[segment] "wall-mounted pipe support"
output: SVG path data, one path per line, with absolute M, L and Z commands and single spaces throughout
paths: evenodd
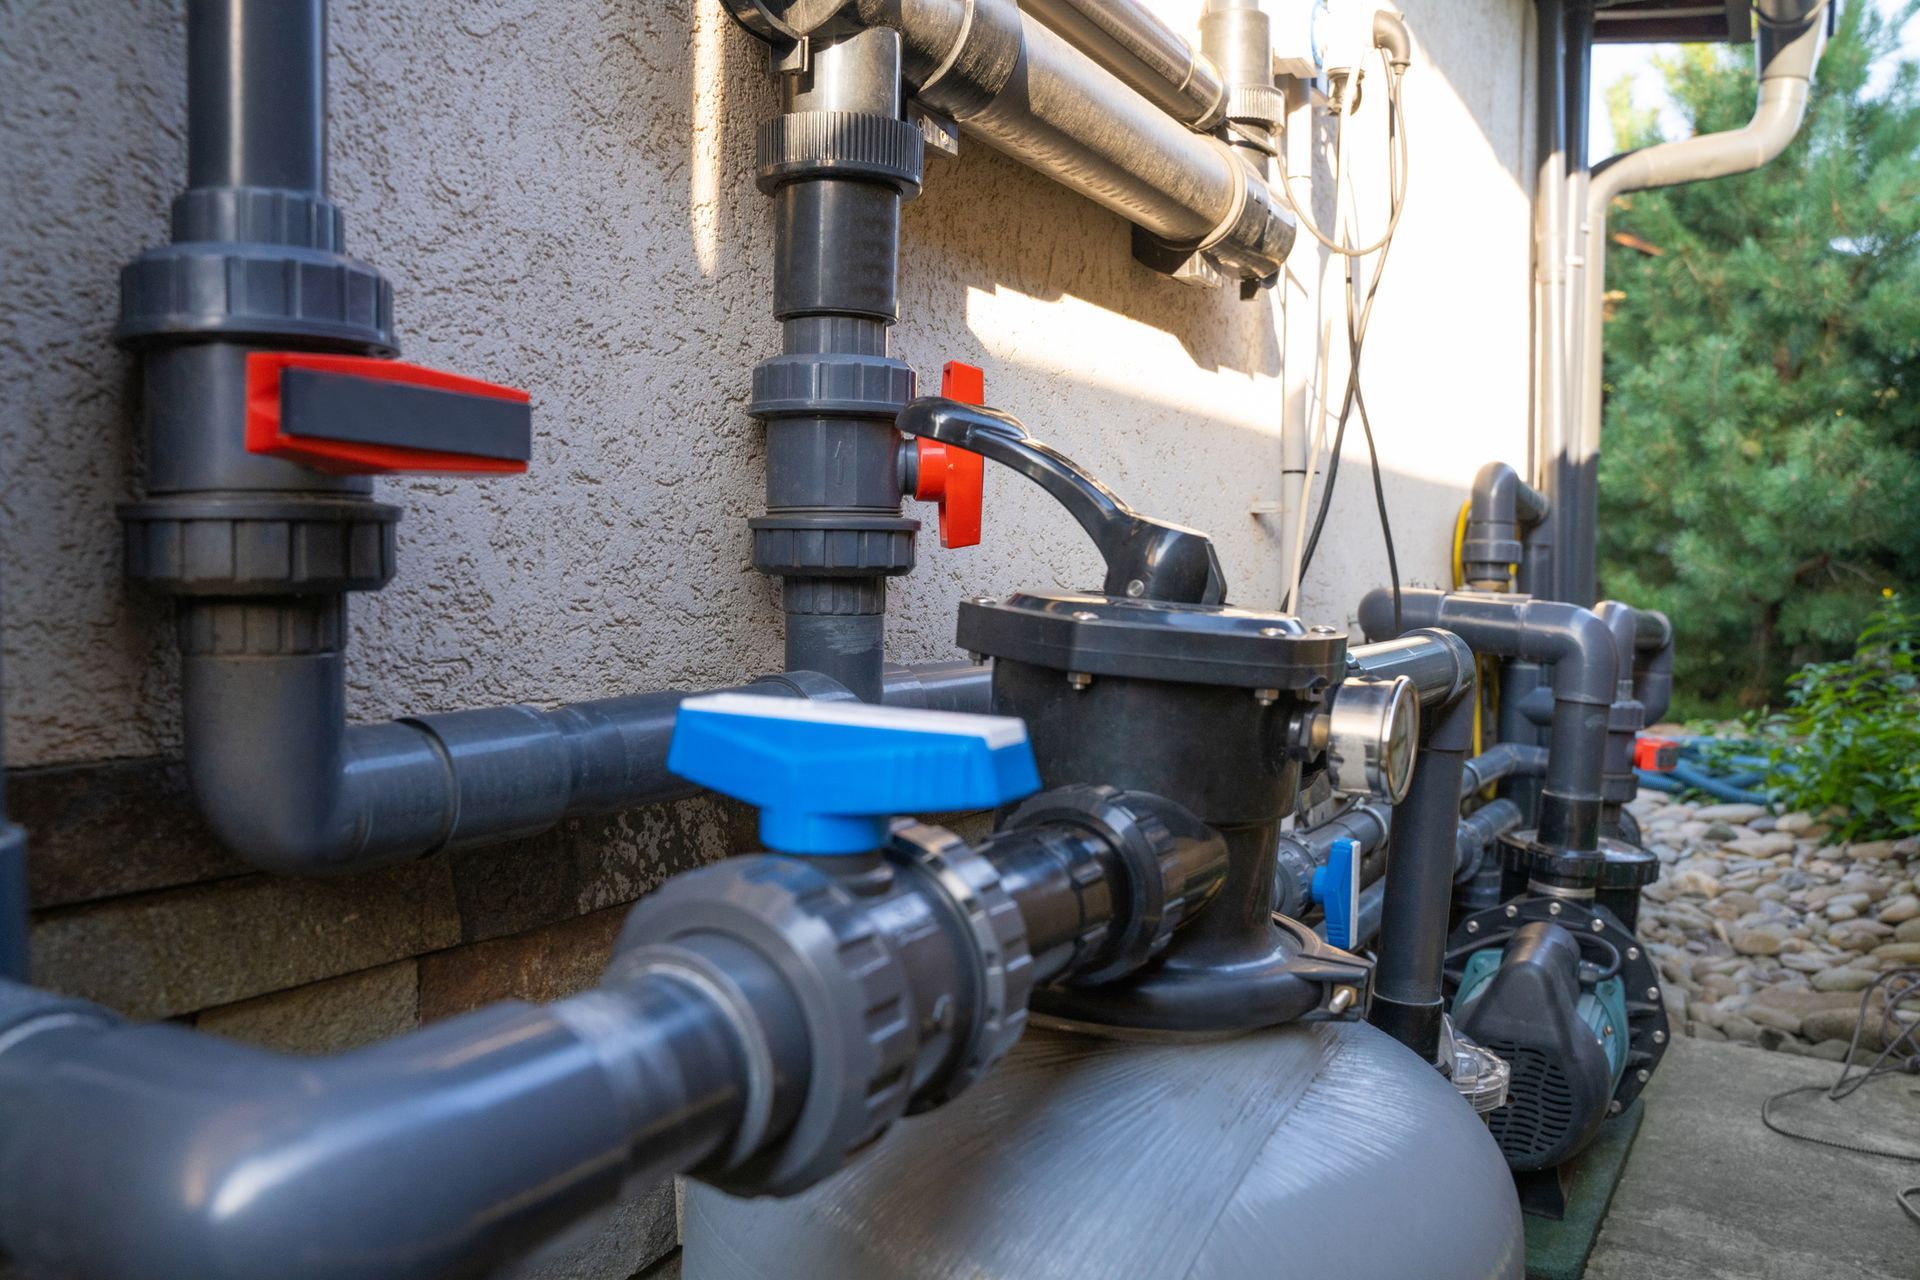
M 1601 619 L 1582 607 L 1524 597 L 1414 589 L 1401 592 L 1401 625 L 1439 627 L 1456 633 L 1477 652 L 1538 662 L 1551 667 L 1554 698 L 1550 733 L 1548 771 L 1538 817 L 1539 840 L 1554 848 L 1583 851 L 1597 849 L 1608 710 L 1617 693 L 1613 634 Z M 1394 603 L 1390 592 L 1377 588 L 1364 598 L 1359 609 L 1361 625 L 1370 636 L 1388 636 L 1394 628 Z
M 1554 595 L 1563 600 L 1590 606 L 1597 596 L 1598 457 L 1604 409 L 1603 370 L 1605 271 L 1609 213 L 1616 198 L 1627 193 L 1755 171 L 1780 154 L 1796 136 L 1806 115 L 1812 77 L 1824 37 L 1827 0 L 1757 0 L 1754 7 L 1761 18 L 1756 46 L 1758 86 L 1754 114 L 1741 128 L 1648 147 L 1616 157 L 1593 169 L 1583 203 L 1583 265 L 1577 277 L 1580 318 L 1575 393 L 1578 408 L 1566 471 L 1575 487 L 1571 494 L 1555 497 L 1560 509 L 1554 538 L 1557 560 Z

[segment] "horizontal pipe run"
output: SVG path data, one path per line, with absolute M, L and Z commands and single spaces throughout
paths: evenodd
M 1314 828 L 1282 834 L 1279 838 L 1275 873 L 1274 912 L 1293 918 L 1304 916 L 1313 905 L 1311 889 L 1313 873 L 1326 864 L 1336 840 L 1347 839 L 1354 841 L 1356 857 L 1362 862 L 1361 880 L 1366 884 L 1378 878 L 1378 873 L 1368 875 L 1367 860 L 1383 848 L 1391 832 L 1392 810 L 1389 806 L 1364 803 L 1355 805 Z
M 655 974 L 545 1007 L 502 1003 L 351 1053 L 315 1059 L 272 1053 L 170 1024 L 130 1025 L 105 1012 L 0 982 L 0 1245 L 30 1274 L 137 1280 L 412 1280 L 485 1274 L 630 1188 L 697 1166 L 718 1150 L 741 1120 L 747 1068 L 735 1031 L 706 993 L 671 976 Z
M 1457 634 L 1477 652 L 1539 662 L 1551 667 L 1554 702 L 1550 732 L 1548 772 L 1539 810 L 1539 839 L 1553 847 L 1582 851 L 1597 849 L 1602 792 L 1601 781 L 1611 706 L 1617 694 L 1614 636 L 1607 624 L 1588 609 L 1566 603 L 1513 596 L 1411 589 L 1401 592 L 1399 607 L 1402 626 L 1443 628 Z M 1361 625 L 1370 637 L 1393 633 L 1395 602 L 1391 593 L 1378 588 L 1364 597 L 1359 610 Z
M 1040 22 L 1022 15 L 1010 0 L 855 0 L 851 12 L 862 24 L 891 27 L 903 35 L 906 77 L 921 101 L 952 116 L 964 131 L 1128 220 L 1159 242 L 1183 251 L 1205 251 L 1238 278 L 1263 279 L 1277 274 L 1294 242 L 1296 221 L 1262 174 L 1223 140 L 1189 130 Z
M 330 603 L 313 607 L 189 602 L 183 613 L 182 688 L 187 769 L 198 809 L 217 835 L 237 856 L 263 871 L 300 876 L 330 875 L 390 865 L 447 848 L 526 837 L 566 819 L 670 801 L 699 791 L 667 768 L 666 758 L 679 705 L 690 693 L 663 691 L 564 705 L 551 710 L 509 706 L 350 726 L 345 721 L 344 657 Z M 938 663 L 924 685 L 914 669 L 895 667 L 886 676 L 886 701 L 900 705 L 985 710 L 989 669 Z M 851 696 L 835 682 L 799 673 L 763 679 L 734 692 L 839 699 Z M 279 639 L 310 624 L 315 634 L 295 651 L 262 653 L 252 641 L 263 628 Z
M 1223 121 L 1227 88 L 1213 62 L 1137 0 L 1020 0 L 1020 7 L 1100 66 L 1190 129 L 1206 131 Z
M 1350 662 L 1375 679 L 1390 680 L 1404 675 L 1412 680 L 1423 707 L 1449 704 L 1475 683 L 1474 652 L 1464 640 L 1444 630 L 1425 628 L 1348 649 Z
M 1467 760 L 1463 767 L 1461 797 L 1463 801 L 1475 793 L 1510 777 L 1538 778 L 1545 774 L 1548 758 L 1548 748 L 1534 744 L 1499 742 L 1486 751 Z

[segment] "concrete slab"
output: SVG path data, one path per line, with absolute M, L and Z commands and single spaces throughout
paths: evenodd
M 1586 1280 L 1909 1280 L 1920 1275 L 1920 1231 L 1895 1202 L 1895 1190 L 1920 1183 L 1920 1166 L 1794 1141 L 1765 1129 L 1759 1111 L 1766 1096 L 1797 1085 L 1829 1085 L 1839 1072 L 1836 1064 L 1736 1045 L 1677 1038 L 1645 1095 L 1647 1116 L 1586 1272 Z M 1920 1079 L 1877 1080 L 1840 1104 L 1807 1094 L 1776 1107 L 1775 1118 L 1796 1128 L 1840 1139 L 1920 1153 Z

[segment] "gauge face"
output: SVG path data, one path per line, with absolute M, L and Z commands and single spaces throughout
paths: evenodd
M 1418 731 L 1418 699 L 1411 680 L 1403 676 L 1388 680 L 1356 678 L 1344 682 L 1332 706 L 1329 754 L 1336 788 L 1348 794 L 1369 794 L 1397 803 L 1403 800 L 1412 780 Z
M 1382 790 L 1396 804 L 1404 800 L 1413 776 L 1415 749 L 1418 735 L 1419 705 L 1410 681 L 1403 679 L 1398 682 L 1386 720 L 1381 755 Z

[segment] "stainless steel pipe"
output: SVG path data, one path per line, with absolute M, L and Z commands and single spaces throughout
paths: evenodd
M 1191 130 L 1207 131 L 1223 121 L 1228 91 L 1217 65 L 1137 0 L 1020 0 L 1021 9 L 1062 37 L 1069 44 Z
M 1020 13 L 1012 0 L 856 0 L 849 13 L 864 24 L 890 27 L 902 33 L 906 77 L 921 101 L 952 116 L 964 131 L 1127 219 L 1164 245 L 1186 252 L 1202 252 L 1236 278 L 1263 279 L 1278 272 L 1295 240 L 1295 220 L 1261 174 L 1222 140 L 1189 130 L 1049 28 Z

